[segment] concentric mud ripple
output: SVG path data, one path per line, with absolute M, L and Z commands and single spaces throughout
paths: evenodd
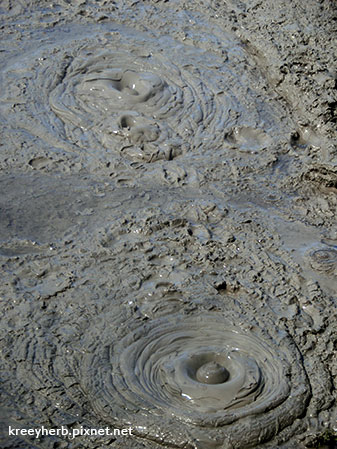
M 231 112 L 234 108 L 230 90 L 225 98 L 217 99 L 211 87 L 216 74 L 211 71 L 205 76 L 202 58 L 212 59 L 212 55 L 207 57 L 203 51 L 196 49 L 192 52 L 177 42 L 162 42 L 162 47 L 152 39 L 132 36 L 123 33 L 122 38 L 107 43 L 104 48 L 98 47 L 97 43 L 80 48 L 49 96 L 50 108 L 63 123 L 67 139 L 83 147 L 99 145 L 109 151 L 116 151 L 127 159 L 153 161 L 160 159 L 170 160 L 192 148 L 198 147 L 204 142 L 214 142 L 217 133 L 231 123 Z M 150 48 L 150 52 L 145 55 L 140 46 Z
M 250 130 L 248 134 L 236 142 L 237 147 L 243 146 L 248 152 L 251 144 L 254 150 L 264 148 L 272 143 L 271 134 L 275 142 L 282 133 L 280 126 L 281 113 L 277 105 L 262 101 L 260 93 L 251 88 L 264 81 L 248 72 L 245 52 L 237 41 L 230 42 L 227 35 L 224 41 L 234 56 L 228 57 L 225 49 L 214 52 L 182 43 L 167 36 L 131 31 L 124 27 L 114 26 L 113 31 L 105 33 L 92 31 L 93 37 L 88 39 L 88 32 L 80 39 L 68 39 L 69 43 L 46 48 L 26 57 L 27 71 L 18 70 L 15 61 L 9 64 L 6 76 L 7 88 L 4 101 L 8 105 L 15 103 L 15 115 L 9 107 L 5 112 L 21 122 L 17 125 L 42 138 L 50 145 L 96 157 L 108 159 L 119 156 L 132 161 L 137 160 L 151 162 L 161 159 L 169 160 L 191 150 L 214 151 L 227 145 L 226 136 L 232 134 L 234 129 Z M 240 75 L 241 70 L 246 70 L 244 77 Z
M 310 264 L 312 268 L 318 271 L 328 274 L 332 274 L 337 273 L 337 249 L 326 248 L 328 249 L 321 249 L 311 252 L 310 257 Z
M 259 442 L 269 439 L 284 427 L 291 424 L 305 410 L 309 392 L 306 375 L 301 363 L 300 355 L 290 337 L 283 331 L 275 331 L 272 335 L 255 326 L 235 323 L 219 313 L 184 317 L 176 315 L 155 320 L 135 329 L 119 340 L 107 342 L 105 348 L 100 344 L 91 350 L 93 354 L 85 357 L 81 364 L 81 386 L 89 397 L 98 416 L 107 421 L 132 424 L 135 434 L 169 445 L 181 447 L 230 447 L 241 448 L 253 446 Z

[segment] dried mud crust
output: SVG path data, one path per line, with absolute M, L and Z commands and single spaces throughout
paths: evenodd
M 248 45 L 261 64 L 269 80 L 287 101 L 290 107 L 296 110 L 301 118 L 309 124 L 329 131 L 335 139 L 336 115 L 336 74 L 334 64 L 336 56 L 335 38 L 337 13 L 334 1 L 312 1 L 305 6 L 300 2 L 293 2 L 290 8 L 286 1 L 270 2 L 226 2 L 226 7 L 230 12 L 233 25 L 241 36 L 246 39 Z M 222 4 L 218 2 L 210 2 L 218 7 L 218 15 L 222 10 Z M 322 27 L 322 34 L 315 31 L 315 26 Z
M 336 6 L 330 1 L 291 2 L 279 1 L 89 1 L 19 2 L 1 1 L 3 43 L 1 49 L 1 89 L 0 214 L 1 316 L 0 337 L 2 384 L 1 392 L 3 432 L 0 448 L 135 449 L 181 448 L 190 449 L 298 448 L 317 447 L 326 435 L 332 435 L 336 425 L 336 276 L 337 272 L 335 110 L 336 98 L 335 43 Z M 48 437 L 38 439 L 8 438 L 8 427 L 133 427 L 131 438 L 67 439 Z
M 337 192 L 337 167 L 322 166 L 318 165 L 319 166 L 314 166 L 308 169 L 306 173 L 303 174 L 303 179 L 307 181 L 312 182 L 321 187 L 329 189 L 332 189 Z

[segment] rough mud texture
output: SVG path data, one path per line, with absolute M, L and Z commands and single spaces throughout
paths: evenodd
M 287 1 L 85 1 L 1 1 L 1 149 L 0 153 L 1 373 L 1 448 L 169 449 L 317 448 L 328 434 L 331 446 L 337 427 L 336 391 L 337 373 L 336 348 L 337 204 L 336 115 L 337 94 L 336 5 L 330 0 Z M 133 436 L 66 439 L 59 437 L 8 437 L 8 427 L 133 427 Z

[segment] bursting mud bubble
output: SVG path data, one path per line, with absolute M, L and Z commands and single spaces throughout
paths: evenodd
M 319 446 L 324 441 L 333 448 L 336 429 L 336 271 L 337 261 L 336 132 L 335 8 L 334 2 L 309 0 L 305 11 L 301 2 L 273 2 L 97 1 L 13 2 L 9 0 L 1 3 L 2 36 L 1 53 L 0 249 L 2 306 L 0 333 L 2 385 L 1 390 L 1 448 L 101 448 L 272 449 L 302 449 Z M 107 435 L 89 439 L 82 435 L 71 441 L 62 435 L 46 435 L 38 439 L 8 435 L 8 425 L 17 428 L 132 428 L 132 433 L 114 438 Z

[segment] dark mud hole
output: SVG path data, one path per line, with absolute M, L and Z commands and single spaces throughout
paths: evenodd
M 334 444 L 336 428 L 336 279 L 337 275 L 336 54 L 336 5 L 330 1 L 289 2 L 99 1 L 11 2 L 1 2 L 2 37 L 1 50 L 0 252 L 1 274 L 1 448 L 219 448 L 303 448 Z M 8 427 L 49 427 L 132 427 L 134 436 L 113 438 L 8 437 Z

